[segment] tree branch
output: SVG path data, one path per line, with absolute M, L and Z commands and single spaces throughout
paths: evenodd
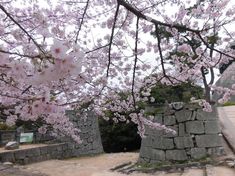
M 137 16 L 136 28 L 135 43 L 135 48 L 134 53 L 135 51 L 134 56 L 135 54 L 134 65 L 133 69 L 132 84 L 132 88 L 131 92 L 133 100 L 133 103 L 134 109 L 137 113 L 136 103 L 135 95 L 134 90 L 135 80 L 135 76 L 137 64 L 138 58 L 138 43 L 139 27 L 139 19 Z M 140 128 L 140 131 L 144 131 L 144 126 L 140 119 L 139 115 L 137 114 L 137 121 Z M 141 133 L 140 134 L 141 136 Z
M 111 32 L 110 40 L 109 44 L 108 59 L 108 63 L 106 76 L 108 77 L 109 73 L 109 70 L 111 62 L 111 51 L 112 43 L 114 35 L 114 32 L 117 20 L 119 9 L 120 6 L 118 2 L 117 6 L 114 18 L 114 20 Z
M 124 7 L 128 10 L 132 12 L 134 14 L 139 18 L 143 19 L 152 23 L 156 25 L 160 25 L 172 28 L 174 28 L 180 31 L 183 30 L 184 30 L 196 33 L 197 32 L 202 32 L 199 30 L 192 29 L 182 25 L 174 24 L 170 24 L 166 23 L 153 19 L 152 18 L 145 15 L 140 11 L 139 11 L 133 7 L 127 2 L 123 0 L 117 0 L 118 4 L 122 5 Z
M 84 11 L 82 15 L 81 22 L 78 30 L 76 34 L 75 44 L 77 44 L 79 34 L 83 24 L 84 20 L 84 18 L 86 14 L 88 8 L 89 2 L 89 0 L 87 0 L 86 5 Z
M 23 31 L 29 38 L 30 39 L 31 39 L 38 49 L 45 55 L 45 52 L 40 46 L 28 32 L 10 15 L 12 14 L 9 14 L 5 8 L 1 5 L 0 4 L 0 8 L 7 16 L 8 17 Z
M 212 48 L 203 38 L 200 33 L 201 32 L 196 32 L 196 33 L 207 48 L 208 48 L 221 54 L 230 58 L 235 59 L 235 56 L 232 56 L 219 50 L 215 48 Z
M 161 40 L 159 32 L 158 25 L 154 26 L 156 27 L 156 35 L 158 44 L 158 48 L 161 62 L 162 72 L 163 70 L 163 75 L 166 76 L 166 73 L 164 65 L 164 61 L 161 47 Z

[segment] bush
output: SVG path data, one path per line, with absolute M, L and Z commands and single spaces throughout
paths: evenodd
M 227 101 L 229 102 L 224 103 L 222 106 L 235 106 L 235 102 Z
M 200 87 L 195 85 L 191 85 L 191 83 L 182 83 L 182 84 L 174 86 L 173 86 L 158 84 L 154 87 L 152 88 L 151 92 L 151 96 L 155 98 L 155 102 L 156 102 L 159 104 L 164 104 L 166 101 L 170 103 L 173 102 L 186 102 L 186 103 L 190 101 L 191 97 L 195 97 L 197 99 L 201 99 L 203 96 L 203 89 Z
M 16 128 L 16 126 L 10 126 L 6 125 L 6 123 L 1 122 L 0 125 L 0 130 L 15 130 Z

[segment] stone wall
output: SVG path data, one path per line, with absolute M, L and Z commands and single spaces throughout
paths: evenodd
M 85 119 L 81 118 L 76 115 L 76 111 L 74 111 L 70 110 L 72 111 L 67 111 L 67 115 L 76 127 L 80 129 L 81 131 L 80 135 L 83 142 L 81 143 L 83 144 L 78 144 L 73 142 L 71 143 L 71 140 L 69 140 L 63 139 L 62 142 L 69 142 L 74 146 L 73 156 L 78 156 L 90 154 L 96 154 L 101 153 L 103 152 L 103 148 L 100 133 L 99 128 L 98 119 L 92 111 L 88 111 L 87 114 L 87 118 Z
M 23 164 L 27 164 L 35 162 L 42 161 L 50 159 L 63 159 L 71 157 L 76 157 L 85 155 L 98 154 L 103 152 L 103 150 L 99 128 L 98 123 L 98 119 L 93 112 L 88 112 L 86 120 L 82 119 L 77 116 L 75 111 L 67 111 L 67 115 L 77 128 L 81 129 L 80 135 L 83 142 L 82 144 L 78 144 L 74 142 L 68 137 L 58 139 L 53 141 L 57 143 L 44 146 L 27 149 L 23 149 L 10 151 L 6 151 L 0 152 L 0 162 L 5 162 L 7 161 L 15 163 Z M 41 140 L 45 138 L 45 137 L 39 135 L 36 139 Z
M 3 162 L 9 162 L 21 164 L 29 164 L 31 163 L 43 161 L 51 159 L 63 159 L 68 158 L 73 156 L 72 154 L 74 149 L 73 146 L 68 143 L 61 143 L 59 144 L 54 144 L 37 147 L 25 149 L 21 149 L 9 151 L 1 152 L 0 155 L 0 161 Z
M 199 107 L 190 105 L 181 108 L 177 110 L 173 107 L 169 107 L 165 109 L 162 113 L 158 113 L 154 118 L 154 121 L 165 125 L 170 128 L 174 129 L 178 133 L 175 135 L 161 131 L 153 130 L 146 126 L 146 138 L 142 139 L 139 161 L 146 163 L 157 163 L 167 161 L 181 161 L 190 160 L 201 159 L 210 155 L 219 155 L 223 153 L 221 130 L 218 124 L 218 117 L 216 108 L 213 108 L 213 112 L 210 113 L 202 111 Z

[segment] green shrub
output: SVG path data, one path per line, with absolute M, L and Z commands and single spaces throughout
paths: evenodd
M 228 102 L 225 103 L 221 106 L 235 106 L 235 102 L 233 102 L 228 101 Z
M 164 104 L 166 101 L 170 103 L 173 102 L 190 102 L 191 97 L 195 97 L 197 99 L 201 99 L 203 96 L 203 90 L 200 86 L 192 85 L 190 84 L 192 83 L 182 83 L 182 84 L 174 86 L 165 85 L 161 84 L 157 84 L 156 86 L 152 88 L 151 92 L 151 96 L 155 98 L 155 102 L 156 102 L 159 104 Z
M 0 125 L 0 130 L 15 130 L 16 128 L 16 126 L 9 126 L 5 123 L 1 122 Z

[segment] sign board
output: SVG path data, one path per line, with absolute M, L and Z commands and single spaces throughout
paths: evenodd
M 34 134 L 32 133 L 21 133 L 20 136 L 20 143 L 32 143 L 33 142 L 33 138 Z

